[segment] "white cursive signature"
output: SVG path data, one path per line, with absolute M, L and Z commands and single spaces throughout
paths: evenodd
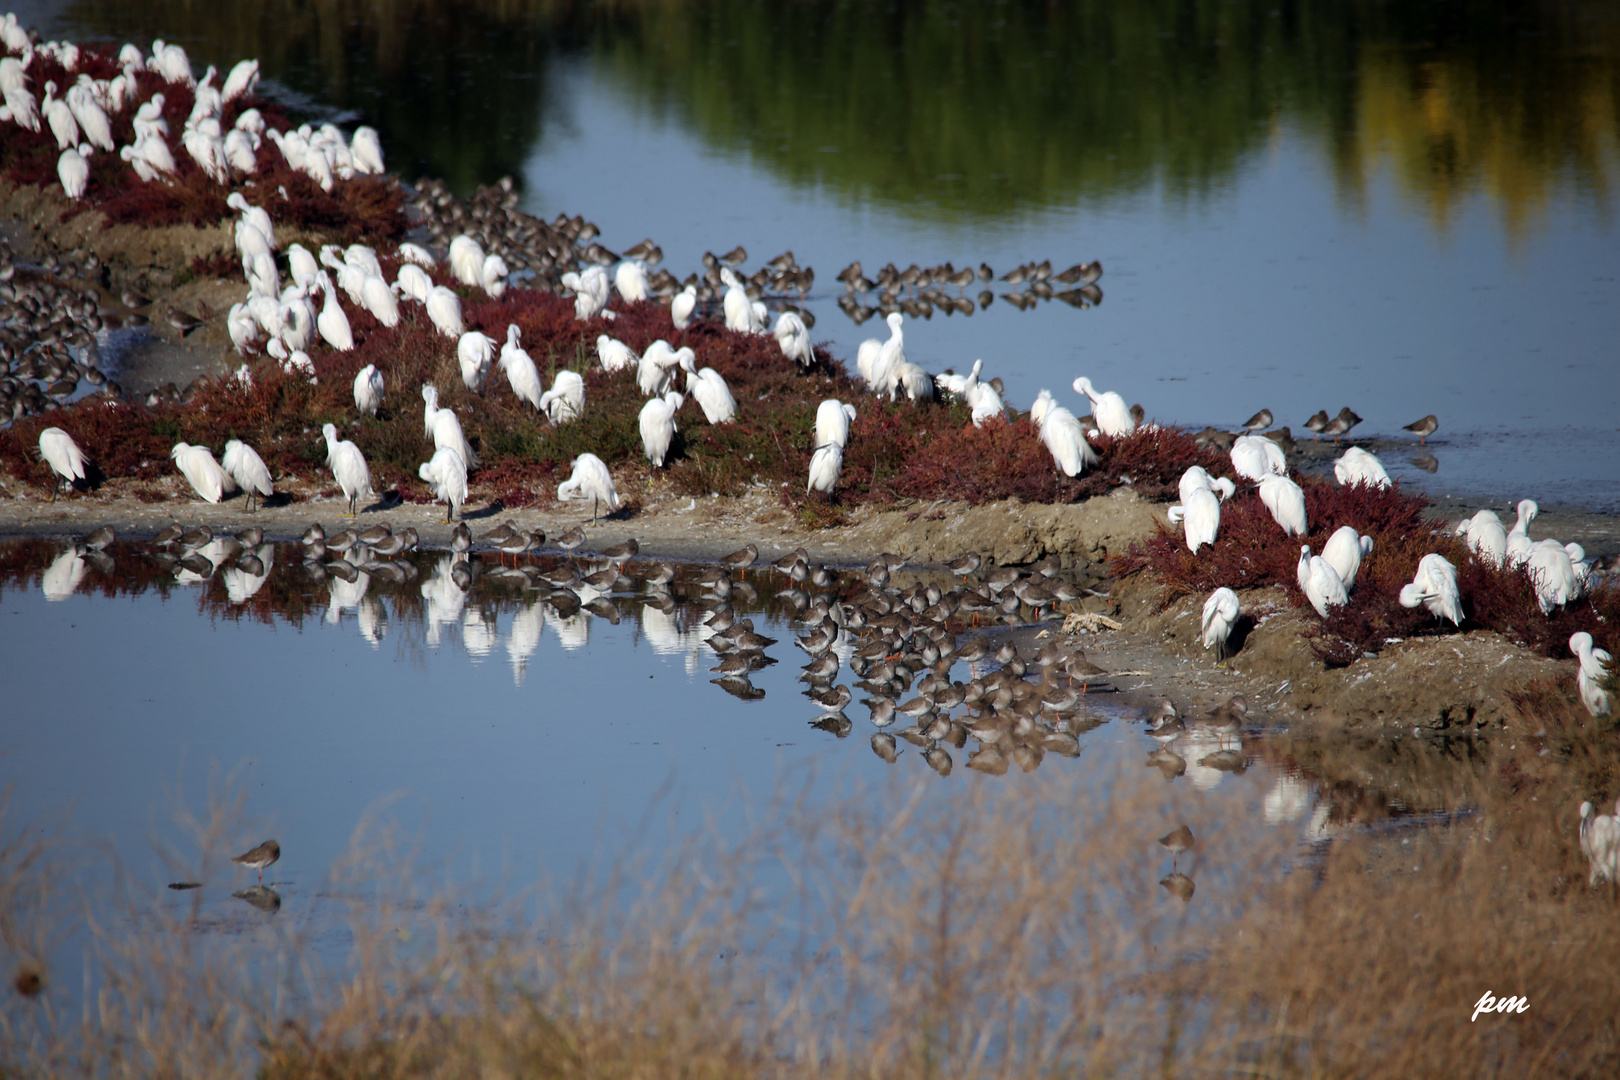
M 1494 995 L 1487 991 L 1476 1004 L 1471 1021 L 1477 1020 L 1478 1015 L 1483 1012 L 1514 1013 L 1522 1013 L 1528 1010 L 1528 998 L 1511 996 L 1498 999 Z

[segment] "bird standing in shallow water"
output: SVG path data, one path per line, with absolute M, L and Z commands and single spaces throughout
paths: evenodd
M 263 870 L 279 860 L 281 851 L 278 841 L 268 840 L 240 855 L 232 857 L 231 861 L 257 870 L 259 874 L 259 881 L 262 885 Z
M 1187 825 L 1181 825 L 1159 839 L 1159 843 L 1170 851 L 1173 857 L 1173 871 L 1179 855 L 1193 848 L 1196 842 L 1193 833 Z
M 1418 435 L 1420 439 L 1420 444 L 1426 444 L 1426 438 L 1436 430 L 1438 426 L 1436 414 L 1430 414 L 1419 420 L 1404 426 L 1403 429 Z

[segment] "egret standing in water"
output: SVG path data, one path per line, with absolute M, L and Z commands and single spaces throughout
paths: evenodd
M 592 525 L 597 523 L 600 503 L 608 504 L 611 513 L 619 508 L 619 501 L 610 471 L 602 460 L 592 453 L 583 453 L 572 462 L 572 476 L 557 487 L 557 499 L 590 498 L 593 503 Z
M 273 487 L 269 469 L 254 449 L 239 440 L 234 439 L 227 442 L 221 463 L 222 468 L 245 493 L 248 510 L 252 511 L 254 497 L 257 493 L 261 500 L 273 494 Z
M 328 423 L 323 426 L 323 434 L 328 446 L 327 463 L 349 504 L 349 517 L 357 515 L 356 504 L 358 499 L 373 494 L 368 466 L 362 453 L 353 442 L 339 439 L 335 425 Z
M 38 442 L 40 456 L 53 470 L 53 486 L 52 501 L 56 501 L 62 479 L 66 479 L 71 489 L 75 481 L 86 479 L 86 457 L 81 449 L 67 432 L 58 427 L 50 427 L 41 431 Z

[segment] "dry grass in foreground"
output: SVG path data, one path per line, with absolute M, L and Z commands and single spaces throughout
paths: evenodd
M 1611 1076 L 1620 1066 L 1619 922 L 1611 893 L 1591 890 L 1575 844 L 1573 796 L 1550 783 L 1515 786 L 1446 826 L 1342 832 L 1308 852 L 1289 830 L 1208 820 L 1129 783 L 1098 799 L 1094 778 L 1040 775 L 1019 788 L 975 783 L 948 803 L 916 788 L 817 820 L 798 806 L 779 807 L 780 825 L 738 844 L 696 843 L 597 883 L 474 914 L 453 899 L 413 900 L 387 842 L 368 838 L 322 894 L 346 910 L 355 945 L 348 965 L 324 970 L 311 944 L 322 917 L 266 919 L 258 930 L 227 932 L 218 917 L 139 899 L 92 920 L 98 993 L 83 1022 L 60 990 L 79 975 L 46 969 L 37 928 L 62 903 L 52 855 L 9 814 L 0 833 L 0 931 L 9 963 L 44 976 L 37 997 L 8 990 L 0 1014 L 0 1075 L 363 1077 L 1147 1076 L 1344 1077 Z M 1186 903 L 1159 884 L 1169 865 L 1154 839 L 1184 819 L 1201 839 L 1181 865 L 1198 883 Z M 1528 997 L 1527 1013 L 1469 1017 L 1484 992 Z M 206 867 L 226 829 L 197 825 Z

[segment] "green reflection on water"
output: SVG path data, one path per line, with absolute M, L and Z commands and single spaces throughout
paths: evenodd
M 1077 3 L 870 3 L 853 0 L 567 3 L 550 0 L 414 0 L 395 4 L 321 0 L 218 4 L 155 0 L 132 12 L 123 0 L 77 0 L 67 8 L 75 32 L 185 42 L 199 62 L 257 55 L 269 75 L 317 101 L 356 111 L 382 130 L 396 168 L 444 175 L 461 190 L 515 172 L 546 135 L 547 103 L 564 92 L 564 80 L 548 77 L 566 55 L 584 55 L 636 104 L 687 127 L 712 147 L 747 157 L 797 185 L 821 185 L 852 201 L 878 201 L 926 218 L 994 220 L 1046 207 L 1104 204 L 1161 186 L 1175 200 L 1218 192 L 1286 126 L 1321 148 L 1348 203 L 1360 201 L 1371 177 L 1388 172 L 1406 198 L 1442 229 L 1474 193 L 1485 193 L 1510 232 L 1523 231 L 1561 189 L 1606 213 L 1620 140 L 1620 10 L 1607 3 L 1482 3 L 1353 0 L 1087 0 Z

